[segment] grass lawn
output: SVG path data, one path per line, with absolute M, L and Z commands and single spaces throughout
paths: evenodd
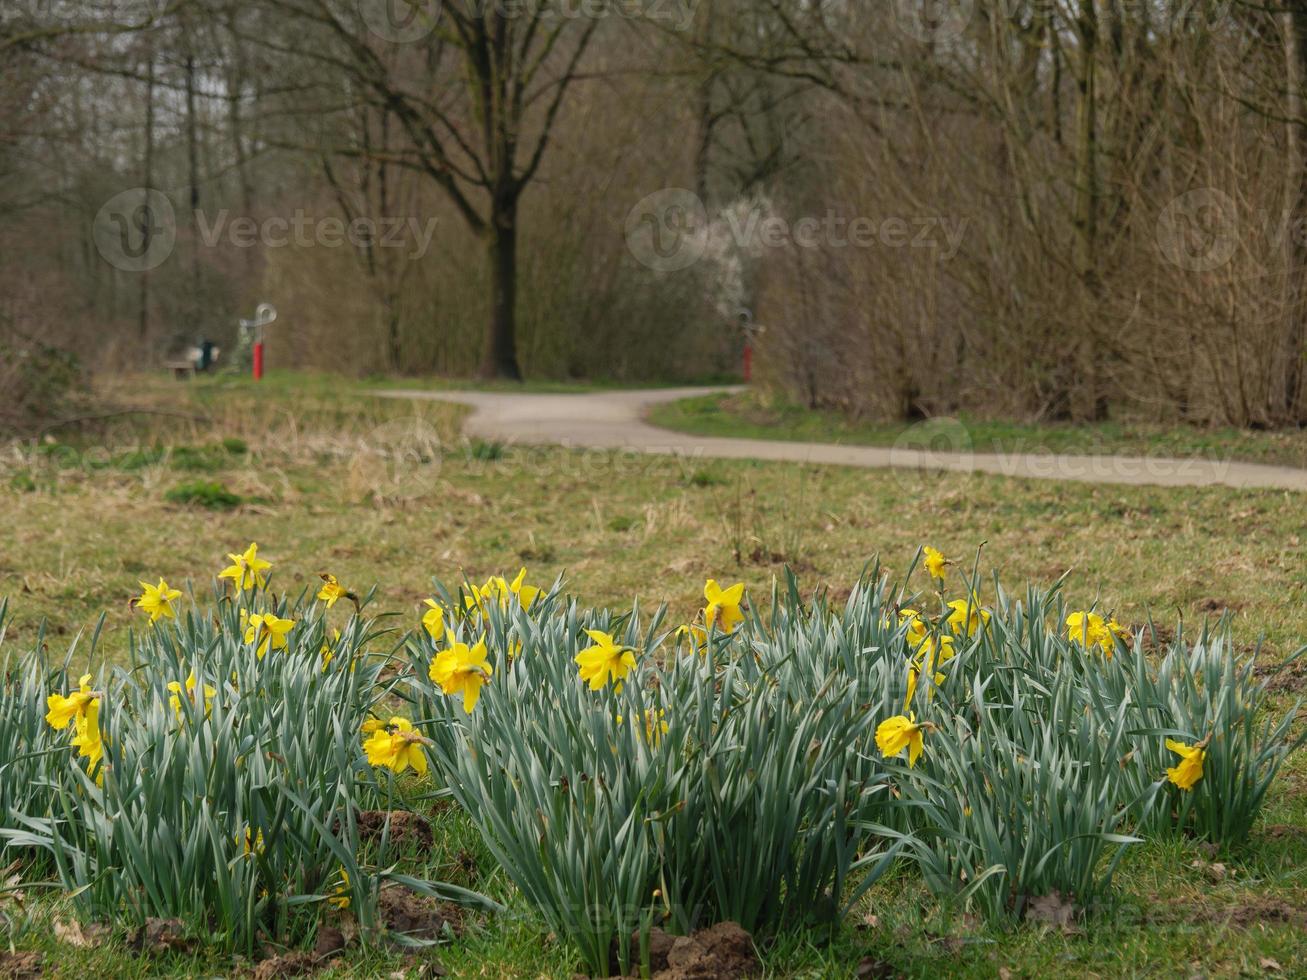
M 110 393 L 165 415 L 122 416 L 103 434 L 5 449 L 0 468 L 0 518 L 9 532 L 0 557 L 0 595 L 10 597 L 9 645 L 20 649 L 47 620 L 47 642 L 55 652 L 106 613 L 105 655 L 122 656 L 138 579 L 192 580 L 201 588 L 233 551 L 256 539 L 283 583 L 313 584 L 327 570 L 358 589 L 378 584 L 380 608 L 414 624 L 433 575 L 451 583 L 529 567 L 533 582 L 565 574 L 573 591 L 595 605 L 670 604 L 673 619 L 691 617 L 706 577 L 745 582 L 758 598 L 787 562 L 807 585 L 845 589 L 877 552 L 892 573 L 903 571 L 922 542 L 968 562 L 978 547 L 1009 586 L 1067 575 L 1067 590 L 1085 605 L 1096 598 L 1126 623 L 1192 624 L 1228 610 L 1237 639 L 1250 647 L 1264 637 L 1267 660 L 1279 660 L 1307 637 L 1307 510 L 1302 497 L 1276 491 L 1166 490 L 740 462 L 715 462 L 466 443 L 458 435 L 459 407 L 373 398 L 363 384 L 279 374 L 259 387 L 245 380 L 135 381 Z M 1307 958 L 1307 769 L 1300 752 L 1274 787 L 1252 845 L 1236 854 L 1211 855 L 1195 844 L 1151 843 L 1134 848 L 1118 876 L 1121 905 L 1067 934 L 1026 927 L 1010 933 L 993 932 L 965 916 L 946 917 L 913 873 L 897 872 L 871 890 L 862 913 L 827 944 L 815 934 L 783 936 L 763 953 L 770 976 L 849 977 L 865 956 L 889 976 L 1235 976 L 1296 971 Z M 409 857 L 410 873 L 470 886 L 509 904 L 511 915 L 475 920 L 462 939 L 434 953 L 450 975 L 476 977 L 572 976 L 579 960 L 535 924 L 463 817 L 440 809 L 434 851 Z M 56 975 L 214 975 L 232 966 L 208 956 L 135 957 L 116 939 L 99 948 L 78 948 L 51 937 L 51 919 L 67 914 L 56 899 L 5 910 L 14 949 L 43 951 Z M 1234 451 L 1264 461 L 1289 462 L 1292 449 L 1269 435 L 1163 434 L 1120 428 L 1113 437 L 1036 428 L 1061 451 Z M 699 433 L 755 435 L 768 429 L 725 401 L 700 401 L 668 410 Z M 330 975 L 384 976 L 429 962 L 398 954 L 347 954 Z M 770 434 L 806 439 L 816 423 L 795 418 Z M 1282 703 L 1298 696 L 1307 678 L 1298 672 L 1283 686 Z M 1000 437 L 1000 430 L 977 428 L 976 449 Z
M 913 424 L 850 420 L 836 412 L 815 410 L 774 401 L 754 391 L 735 394 L 711 394 L 657 406 L 649 420 L 665 428 L 701 435 L 886 446 L 1004 454 L 1051 453 L 1078 455 L 1115 455 L 1245 461 L 1307 468 L 1307 430 L 1256 432 L 1226 428 L 1177 427 L 1143 422 L 1108 422 L 1088 425 L 1030 424 L 975 419 L 933 420 Z

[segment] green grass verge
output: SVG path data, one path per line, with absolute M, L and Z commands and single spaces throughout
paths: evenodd
M 711 394 L 656 406 L 649 421 L 665 428 L 699 435 L 917 448 L 1009 454 L 1022 453 L 1054 453 L 1074 455 L 1117 455 L 1245 461 L 1307 468 L 1307 430 L 1258 432 L 1235 429 L 1170 426 L 1141 422 L 1108 422 L 1088 425 L 1032 424 L 975 419 L 931 420 L 916 424 L 851 420 L 840 414 L 770 400 L 753 391 L 736 394 Z
M 432 575 L 451 582 L 529 565 L 533 582 L 566 573 L 575 591 L 597 605 L 669 602 L 674 618 L 692 615 L 706 577 L 745 581 L 758 598 L 787 561 L 809 586 L 847 587 L 875 552 L 898 574 L 923 540 L 965 560 L 979 545 L 1008 582 L 1051 580 L 1069 571 L 1067 589 L 1086 602 L 1096 597 L 1126 623 L 1141 624 L 1150 613 L 1166 628 L 1229 610 L 1238 639 L 1249 647 L 1265 637 L 1268 659 L 1278 659 L 1307 637 L 1307 569 L 1302 560 L 1305 527 L 1300 496 L 1268 491 L 1136 488 L 730 461 L 715 462 L 511 447 L 489 452 L 460 440 L 458 406 L 370 398 L 368 384 L 276 375 L 261 385 L 220 379 L 132 388 L 141 403 L 185 416 L 145 416 L 93 437 L 65 437 L 61 454 L 15 446 L 0 466 L 0 486 L 23 486 L 0 497 L 9 543 L 0 553 L 0 593 L 11 596 L 10 643 L 22 645 L 46 618 L 55 650 L 107 612 L 106 656 L 122 655 L 133 616 L 126 604 L 141 579 L 208 582 L 228 552 L 257 539 L 283 583 L 306 582 L 328 570 L 352 587 L 380 583 L 379 607 L 415 624 Z M 874 887 L 857 915 L 832 940 L 818 933 L 785 934 L 763 953 L 770 977 L 848 977 L 865 957 L 887 975 L 932 976 L 1222 976 L 1263 975 L 1277 962 L 1289 976 L 1307 957 L 1307 765 L 1301 753 L 1286 766 L 1251 845 L 1235 854 L 1213 856 L 1195 844 L 1146 844 L 1131 852 L 1118 877 L 1122 903 L 1069 934 L 1030 926 L 1002 934 L 963 916 L 948 917 L 911 874 L 897 874 Z M 433 953 L 451 976 L 570 978 L 578 960 L 534 922 L 461 814 L 418 803 L 435 821 L 437 846 L 405 860 L 404 870 L 477 888 L 508 903 L 510 914 L 474 919 L 462 939 Z M 52 921 L 68 915 L 62 903 L 30 891 L 26 911 L 4 905 L 14 949 L 41 951 L 52 975 L 205 976 L 232 973 L 234 964 L 206 955 L 136 956 L 116 937 L 101 947 L 76 948 L 52 935 Z M 171 451 L 134 457 L 132 467 L 81 465 L 98 445 L 111 459 L 151 447 L 216 446 L 237 439 L 246 451 L 203 452 L 207 472 L 246 503 L 217 512 L 165 499 L 180 478 Z M 351 951 L 327 976 L 418 976 L 426 958 Z M 420 452 L 380 455 L 376 444 L 415 431 L 438 438 Z M 1288 676 L 1280 698 L 1296 698 L 1307 682 L 1302 671 Z

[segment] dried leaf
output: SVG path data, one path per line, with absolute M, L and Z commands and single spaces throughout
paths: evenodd
M 76 948 L 96 948 L 103 943 L 109 932 L 109 926 L 102 924 L 92 924 L 83 926 L 75 920 L 65 923 L 56 919 L 53 926 L 54 934 L 58 940 Z
M 1044 924 L 1060 930 L 1066 934 L 1078 931 L 1075 925 L 1076 907 L 1068 901 L 1056 890 L 1048 894 L 1032 899 L 1027 907 L 1026 916 L 1027 921 Z

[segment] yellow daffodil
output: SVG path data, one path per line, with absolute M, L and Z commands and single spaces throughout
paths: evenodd
M 528 571 L 523 566 L 513 581 L 507 586 L 510 592 L 516 595 L 523 609 L 529 609 L 532 604 L 542 591 L 539 587 L 525 585 L 525 579 Z
M 488 603 L 496 603 L 502 610 L 507 608 L 510 596 L 515 596 L 523 609 L 528 609 L 541 592 L 540 588 L 524 584 L 527 571 L 523 566 L 511 584 L 502 576 L 491 576 L 481 587 L 472 586 L 464 601 L 465 608 L 470 611 L 474 608 L 484 616 Z
M 342 883 L 336 887 L 328 901 L 331 906 L 339 910 L 343 910 L 349 908 L 350 904 L 350 879 L 347 871 L 342 868 L 340 872 Z
M 324 602 L 327 608 L 331 609 L 340 598 L 348 598 L 356 602 L 357 598 L 354 594 L 340 584 L 336 577 L 328 573 L 320 573 L 320 577 L 324 583 L 317 595 L 317 599 Z
M 407 719 L 393 716 L 384 727 L 376 728 L 362 744 L 370 765 L 387 768 L 399 774 L 411 767 L 420 775 L 427 773 L 428 762 L 421 746 L 429 741 L 419 734 Z
M 953 637 L 946 634 L 937 636 L 932 634 L 927 636 L 916 650 L 916 658 L 922 665 L 928 668 L 941 667 L 953 658 L 955 654 Z
M 270 649 L 285 649 L 287 645 L 286 635 L 296 625 L 294 620 L 278 618 L 274 613 L 249 615 L 244 635 L 244 643 L 255 644 L 258 658 L 262 659 Z
M 578 665 L 580 678 L 588 682 L 591 690 L 600 690 L 611 680 L 615 683 L 615 689 L 620 691 L 622 679 L 637 666 L 632 648 L 619 645 L 609 633 L 588 629 L 584 631 L 595 645 L 581 651 L 574 659 Z
M 167 688 L 171 693 L 169 700 L 175 714 L 180 718 L 182 713 L 182 684 L 176 681 L 168 682 Z M 186 698 L 194 703 L 197 681 L 193 671 L 188 677 L 185 683 Z M 211 703 L 217 693 L 216 689 L 206 684 L 204 688 L 205 714 L 207 718 L 211 710 Z
M 909 710 L 917 688 L 919 674 L 921 669 L 915 662 L 908 667 L 907 688 L 904 710 Z M 934 695 L 934 689 L 943 683 L 945 679 L 945 675 L 936 671 L 933 676 L 934 685 L 928 690 L 927 701 L 932 700 Z
M 991 615 L 989 611 L 980 607 L 977 599 L 973 596 L 970 600 L 964 599 L 950 601 L 947 605 L 951 612 L 946 621 L 950 629 L 956 634 L 961 634 L 964 630 L 967 637 L 973 636 L 977 630 L 988 624 Z
M 677 628 L 675 635 L 684 638 L 697 653 L 705 652 L 707 644 L 707 635 L 704 627 L 696 623 L 682 625 Z
M 103 742 L 98 719 L 100 700 L 96 697 L 87 706 L 85 710 L 76 718 L 76 733 L 71 742 L 72 746 L 78 749 L 79 755 L 88 759 L 87 769 L 92 772 L 103 757 Z
M 665 710 L 660 709 L 655 713 L 654 709 L 646 709 L 644 713 L 645 725 L 645 739 L 651 746 L 656 746 L 660 743 L 662 736 L 668 732 L 669 727 L 665 720 Z M 624 724 L 624 717 L 620 713 L 615 718 L 619 725 Z
M 151 586 L 148 582 L 140 581 L 144 592 L 133 600 L 134 607 L 149 614 L 151 625 L 161 618 L 175 619 L 175 612 L 171 603 L 182 595 L 181 590 L 170 588 L 161 577 L 157 586 Z
M 945 575 L 946 566 L 951 563 L 940 551 L 927 545 L 923 550 L 924 563 L 928 573 L 932 579 L 943 582 Z
M 435 599 L 429 598 L 423 601 L 429 608 L 422 616 L 422 624 L 434 642 L 440 642 L 445 633 L 444 609 Z
M 429 673 L 431 680 L 438 685 L 446 696 L 462 695 L 464 711 L 470 715 L 477 704 L 481 688 L 493 674 L 493 668 L 488 660 L 485 640 L 481 639 L 473 646 L 456 642 L 448 649 L 440 653 L 431 663 Z
M 715 625 L 721 632 L 730 633 L 745 619 L 741 609 L 744 593 L 744 583 L 739 583 L 727 589 L 722 589 L 715 579 L 708 579 L 705 585 L 704 596 L 708 603 L 704 610 L 704 622 L 706 629 L 712 629 Z
M 1109 622 L 1096 612 L 1080 611 L 1068 615 L 1065 622 L 1069 639 L 1087 649 L 1097 646 L 1109 659 L 1115 650 L 1115 638 L 1125 639 L 1129 637 L 1129 631 L 1113 618 Z
M 243 846 L 245 856 L 258 855 L 262 855 L 265 851 L 265 847 L 264 836 L 262 830 L 258 830 L 256 834 L 252 836 L 251 829 L 247 826 L 244 832 Z
M 1202 778 L 1205 755 L 1204 743 L 1190 745 L 1168 738 L 1165 742 L 1166 748 L 1180 756 L 1181 760 L 1175 767 L 1167 768 L 1166 773 L 1169 781 L 1184 791 L 1190 791 L 1198 780 Z
M 909 766 L 913 768 L 924 747 L 923 733 L 925 725 L 915 724 L 915 715 L 895 716 L 880 723 L 876 731 L 876 742 L 885 758 L 897 756 L 906 748 L 908 752 Z
M 909 624 L 905 636 L 911 649 L 916 650 L 926 638 L 929 631 L 929 624 L 919 616 L 918 611 L 908 608 L 899 610 L 899 619 L 901 625 L 905 621 Z
M 219 573 L 219 579 L 231 579 L 238 591 L 248 591 L 256 587 L 263 588 L 266 584 L 265 572 L 272 567 L 271 563 L 257 557 L 257 543 L 251 543 L 243 554 L 229 553 L 227 558 L 233 563 Z
M 321 670 L 325 673 L 335 656 L 335 650 L 331 644 L 324 640 L 319 652 L 322 659 L 322 666 Z M 342 635 L 339 628 L 333 629 L 333 642 L 338 645 Z
M 75 719 L 80 720 L 96 696 L 91 689 L 91 674 L 83 674 L 79 681 L 79 690 L 71 693 L 66 697 L 56 694 L 49 695 L 47 699 L 48 711 L 44 719 L 56 730 L 63 730 Z

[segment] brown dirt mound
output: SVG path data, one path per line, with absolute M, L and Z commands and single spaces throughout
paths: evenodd
M 359 812 L 357 822 L 360 838 L 365 841 L 380 840 L 389 817 L 389 842 L 392 846 L 403 847 L 414 846 L 420 849 L 430 849 L 433 843 L 433 832 L 430 822 L 420 814 L 402 810 L 392 811 L 375 810 Z

